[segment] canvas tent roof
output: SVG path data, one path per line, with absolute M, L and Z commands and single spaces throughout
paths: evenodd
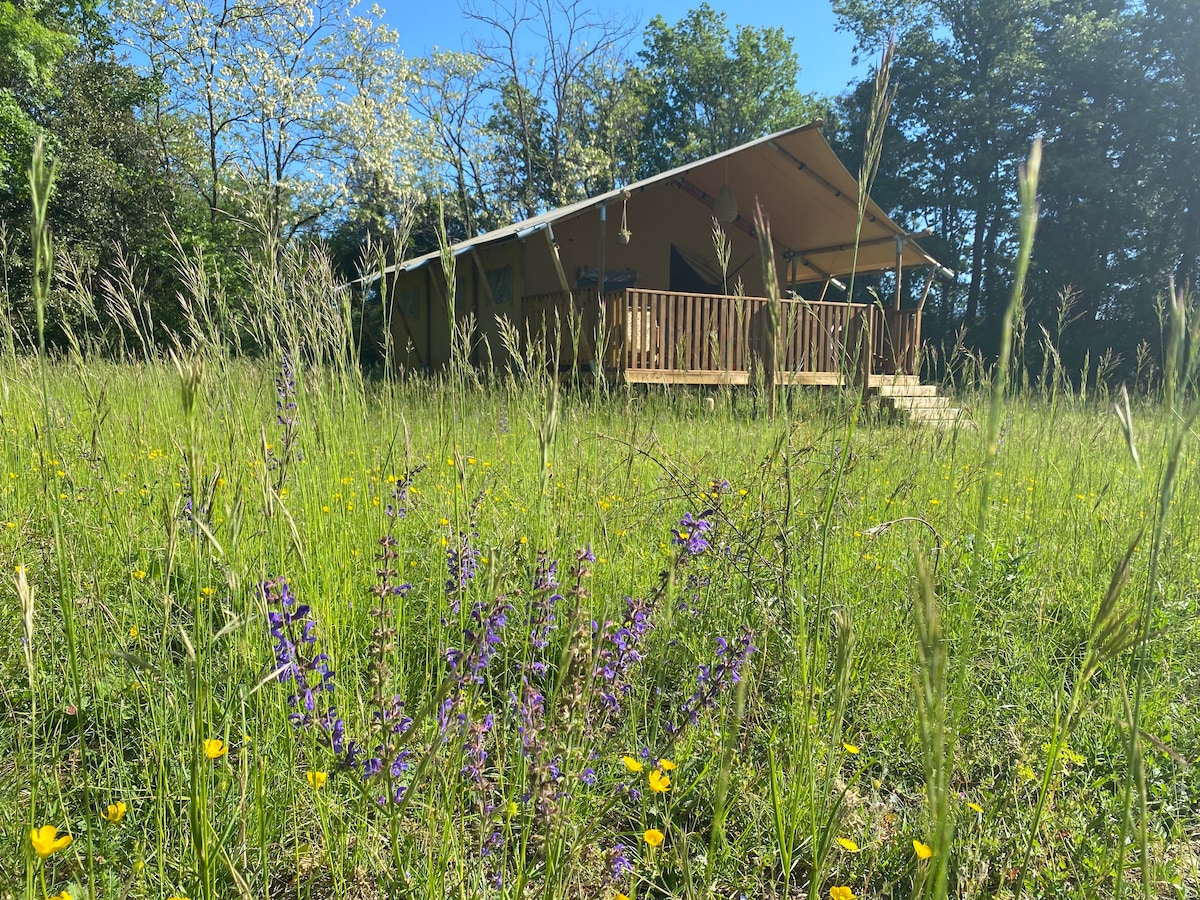
M 762 204 L 777 252 L 796 260 L 796 280 L 803 281 L 894 268 L 896 261 L 896 238 L 903 237 L 902 266 L 941 266 L 872 201 L 867 202 L 855 258 L 855 233 L 858 214 L 858 185 L 836 155 L 819 129 L 820 122 L 782 131 L 609 192 L 571 204 L 455 244 L 451 249 L 455 256 L 506 240 L 524 239 L 553 225 L 646 190 L 674 184 L 711 207 L 722 186 L 729 183 L 738 201 L 741 225 L 749 228 L 756 199 Z M 437 251 L 392 266 L 388 271 L 412 271 L 440 257 Z

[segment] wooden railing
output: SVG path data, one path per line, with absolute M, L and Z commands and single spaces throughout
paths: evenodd
M 632 380 L 696 383 L 747 383 L 757 370 L 769 365 L 767 350 L 769 302 L 764 298 L 705 295 L 630 289 L 622 302 L 606 298 L 609 350 L 606 361 L 609 368 L 623 371 Z M 878 353 L 885 347 L 886 327 L 882 312 L 876 306 L 830 301 L 783 300 L 780 304 L 775 380 L 781 383 L 838 383 L 847 373 L 851 378 L 880 372 Z M 860 349 L 869 354 L 860 361 Z M 871 335 L 868 345 L 863 328 Z
M 921 309 L 885 310 L 883 316 L 883 328 L 882 342 L 874 344 L 881 349 L 881 371 L 885 374 L 919 374 L 921 337 Z
M 596 335 L 603 332 L 602 353 L 606 369 L 623 373 L 628 380 L 672 383 L 747 383 L 770 365 L 767 350 L 769 303 L 765 298 L 694 294 L 636 289 L 606 293 L 603 298 L 604 325 L 600 327 L 601 307 L 594 287 L 573 292 L 574 314 L 569 316 L 565 293 L 557 292 L 524 297 L 522 303 L 526 339 L 551 345 L 546 336 L 558 334 L 560 365 L 572 365 L 577 344 L 580 364 L 597 360 Z M 883 310 L 876 305 L 784 299 L 780 304 L 774 381 L 781 383 L 839 383 L 847 378 L 857 382 L 872 375 L 916 373 L 920 335 L 920 310 Z M 572 321 L 578 333 L 572 339 Z
M 754 300 L 722 296 L 687 294 L 629 289 L 625 297 L 607 303 L 606 318 L 608 325 L 609 367 L 626 371 L 673 373 L 703 373 L 748 372 L 751 367 L 758 307 Z

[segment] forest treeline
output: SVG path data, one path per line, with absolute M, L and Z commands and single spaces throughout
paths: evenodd
M 102 317 L 102 311 L 67 299 L 83 296 L 142 310 L 161 340 L 181 327 L 180 295 L 203 270 L 231 308 L 253 316 L 255 273 L 289 247 L 320 241 L 342 276 L 353 275 L 367 247 L 377 260 L 435 248 L 440 230 L 457 240 L 785 128 L 820 117 L 851 171 L 857 171 L 874 81 L 869 76 L 837 98 L 803 92 L 806 39 L 801 21 L 776 28 L 741 27 L 705 4 L 673 23 L 656 16 L 644 25 L 577 0 L 464 1 L 465 49 L 408 58 L 379 10 L 336 0 L 0 0 L 0 250 L 6 318 L 17 344 L 31 341 L 27 166 L 40 136 L 57 171 L 49 218 L 61 256 L 56 284 L 58 317 Z M 1043 136 L 1042 217 L 1027 297 L 1026 340 L 1051 340 L 1073 361 L 1110 347 L 1127 360 L 1156 351 L 1166 282 L 1194 283 L 1200 267 L 1200 6 L 1192 0 L 835 0 L 834 9 L 866 59 L 893 38 L 896 94 L 873 195 L 907 229 L 931 232 L 923 244 L 958 274 L 937 284 L 927 307 L 926 333 L 988 349 L 1006 301 L 1015 242 L 1016 170 L 1034 136 Z

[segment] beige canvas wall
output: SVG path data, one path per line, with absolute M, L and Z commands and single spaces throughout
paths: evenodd
M 475 339 L 471 354 L 472 362 L 485 363 L 490 357 L 497 366 L 507 363 L 497 317 L 504 317 L 516 323 L 520 322 L 520 299 L 524 291 L 523 254 L 520 243 L 513 241 L 456 257 L 454 304 L 456 318 L 461 321 L 470 314 L 475 321 Z M 436 260 L 412 272 L 397 274 L 391 285 L 393 304 L 392 331 L 399 361 L 412 368 L 439 369 L 450 359 L 449 299 L 441 264 Z
M 632 269 L 637 272 L 636 288 L 668 290 L 672 243 L 702 262 L 718 277 L 720 270 L 713 241 L 712 211 L 691 195 L 672 185 L 658 185 L 629 197 L 625 219 L 632 236 L 627 246 L 619 243 L 623 207 L 619 200 L 608 207 L 605 231 L 605 271 Z M 522 241 L 511 239 L 456 257 L 456 316 L 474 315 L 477 337 L 471 356 L 474 363 L 507 364 L 496 316 L 505 316 L 519 325 L 522 321 L 521 297 L 561 291 L 561 284 L 545 232 L 535 232 Z M 394 303 L 409 314 L 393 314 L 393 332 L 399 360 L 412 367 L 437 369 L 449 362 L 450 334 L 444 275 L 436 259 L 413 272 L 400 274 L 393 283 Z M 569 289 L 576 289 L 579 271 L 599 266 L 601 226 L 599 209 L 591 209 L 570 220 L 551 226 Z M 758 240 L 735 225 L 724 226 L 730 246 L 729 292 L 733 292 L 739 277 L 746 296 L 763 296 L 763 276 Z M 508 283 L 496 274 L 507 269 L 511 280 L 511 299 L 491 297 L 483 284 Z M 752 219 L 754 198 L 737 198 L 744 219 Z M 785 274 L 782 260 L 777 259 L 781 281 Z

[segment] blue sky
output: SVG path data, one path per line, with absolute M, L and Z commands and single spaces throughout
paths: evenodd
M 709 0 L 711 6 L 726 13 L 731 32 L 736 25 L 779 26 L 793 39 L 801 67 L 799 85 L 800 91 L 827 94 L 840 94 L 850 81 L 865 78 L 870 68 L 865 64 L 852 68 L 853 37 L 836 29 L 837 21 L 828 0 L 744 0 L 740 3 L 723 0 Z M 435 47 L 455 50 L 471 48 L 471 31 L 482 26 L 463 17 L 460 0 L 380 0 L 387 22 L 399 32 L 402 46 L 409 57 L 425 55 Z M 602 12 L 628 16 L 637 22 L 636 36 L 630 49 L 636 51 L 641 45 L 640 36 L 650 19 L 658 13 L 673 25 L 691 9 L 699 6 L 702 0 L 656 0 L 652 3 L 615 3 L 595 0 L 590 6 Z M 478 5 L 490 8 L 490 0 L 477 0 Z

